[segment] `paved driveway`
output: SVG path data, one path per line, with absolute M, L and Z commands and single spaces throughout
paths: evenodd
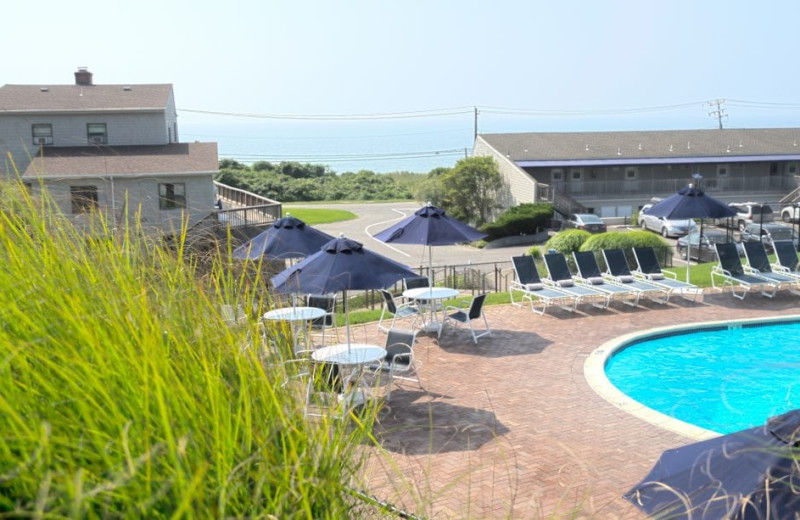
M 428 266 L 428 250 L 421 246 L 402 244 L 385 244 L 371 236 L 410 215 L 421 206 L 415 202 L 394 202 L 392 203 L 368 203 L 338 204 L 332 207 L 353 212 L 360 217 L 354 220 L 314 226 L 336 237 L 341 233 L 362 243 L 369 249 L 412 267 Z M 516 246 L 491 249 L 482 249 L 461 245 L 437 246 L 432 249 L 433 266 L 458 265 L 469 263 L 510 262 L 511 255 L 520 255 L 531 246 Z M 321 206 L 307 206 L 312 208 Z

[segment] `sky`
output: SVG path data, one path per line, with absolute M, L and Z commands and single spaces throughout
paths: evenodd
M 316 163 L 352 155 L 363 168 L 379 171 L 402 154 L 439 151 L 445 164 L 453 162 L 472 146 L 476 107 L 479 133 L 686 129 L 718 128 L 794 127 L 800 111 L 797 22 L 800 17 L 800 1 L 755 2 L 742 0 L 585 0 L 539 1 L 406 0 L 399 2 L 356 0 L 231 0 L 224 2 L 139 0 L 135 2 L 41 0 L 6 4 L 0 42 L 4 57 L 0 84 L 72 84 L 77 66 L 89 67 L 97 84 L 173 83 L 183 140 L 218 140 L 221 156 L 314 158 Z M 714 100 L 721 100 L 722 119 L 715 116 Z

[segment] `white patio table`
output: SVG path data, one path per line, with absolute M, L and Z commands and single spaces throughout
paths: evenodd
M 458 295 L 459 291 L 455 289 L 443 287 L 425 287 L 421 288 L 409 289 L 403 292 L 403 297 L 420 302 L 421 305 L 427 305 L 429 308 L 429 315 L 428 320 L 424 320 L 424 313 L 423 316 L 423 323 L 421 330 L 428 332 L 436 332 L 438 337 L 440 337 L 444 320 L 444 316 L 440 321 L 438 313 L 434 312 L 434 308 L 436 301 L 449 299 Z
M 312 320 L 320 318 L 325 315 L 325 310 L 320 308 L 312 307 L 285 307 L 271 310 L 265 313 L 263 317 L 266 320 L 289 322 L 291 324 L 294 344 L 294 351 L 298 352 L 299 339 L 305 328 L 308 327 Z M 308 334 L 302 334 L 308 341 Z

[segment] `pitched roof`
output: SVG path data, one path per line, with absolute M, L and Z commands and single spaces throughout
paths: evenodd
M 45 147 L 42 155 L 35 157 L 21 176 L 26 177 L 96 177 L 113 175 L 118 176 L 150 176 L 213 173 L 218 171 L 217 143 L 178 143 L 156 146 L 80 147 Z
M 701 130 L 645 131 L 483 134 L 478 135 L 496 150 L 521 166 L 535 166 L 565 164 L 622 164 L 655 160 L 662 162 L 703 159 L 723 160 L 735 157 L 739 160 L 756 157 L 800 155 L 800 128 L 774 128 L 770 129 L 723 129 Z
M 79 111 L 100 111 L 163 110 L 167 107 L 172 91 L 172 84 L 97 85 L 55 85 L 51 86 L 33 85 L 7 85 L 0 86 L 0 113 Z

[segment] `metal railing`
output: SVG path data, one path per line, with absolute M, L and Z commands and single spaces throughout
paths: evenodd
M 232 227 L 268 224 L 282 216 L 282 204 L 278 202 L 241 189 L 236 188 L 214 181 L 216 198 L 222 202 L 223 208 L 216 210 L 219 222 L 228 222 Z
M 551 201 L 555 204 L 555 195 L 550 195 L 551 191 L 555 193 L 562 192 L 568 196 L 631 196 L 644 195 L 648 197 L 659 194 L 673 193 L 686 185 L 688 180 L 684 178 L 674 179 L 641 179 L 609 181 L 594 181 L 566 182 L 555 185 L 539 185 L 540 188 L 547 186 L 542 195 L 543 200 Z M 705 178 L 703 182 L 704 189 L 710 194 L 726 192 L 753 193 L 770 193 L 793 190 L 796 186 L 794 179 L 788 177 L 776 176 L 774 177 L 743 177 Z M 545 196 L 553 198 L 548 200 Z

